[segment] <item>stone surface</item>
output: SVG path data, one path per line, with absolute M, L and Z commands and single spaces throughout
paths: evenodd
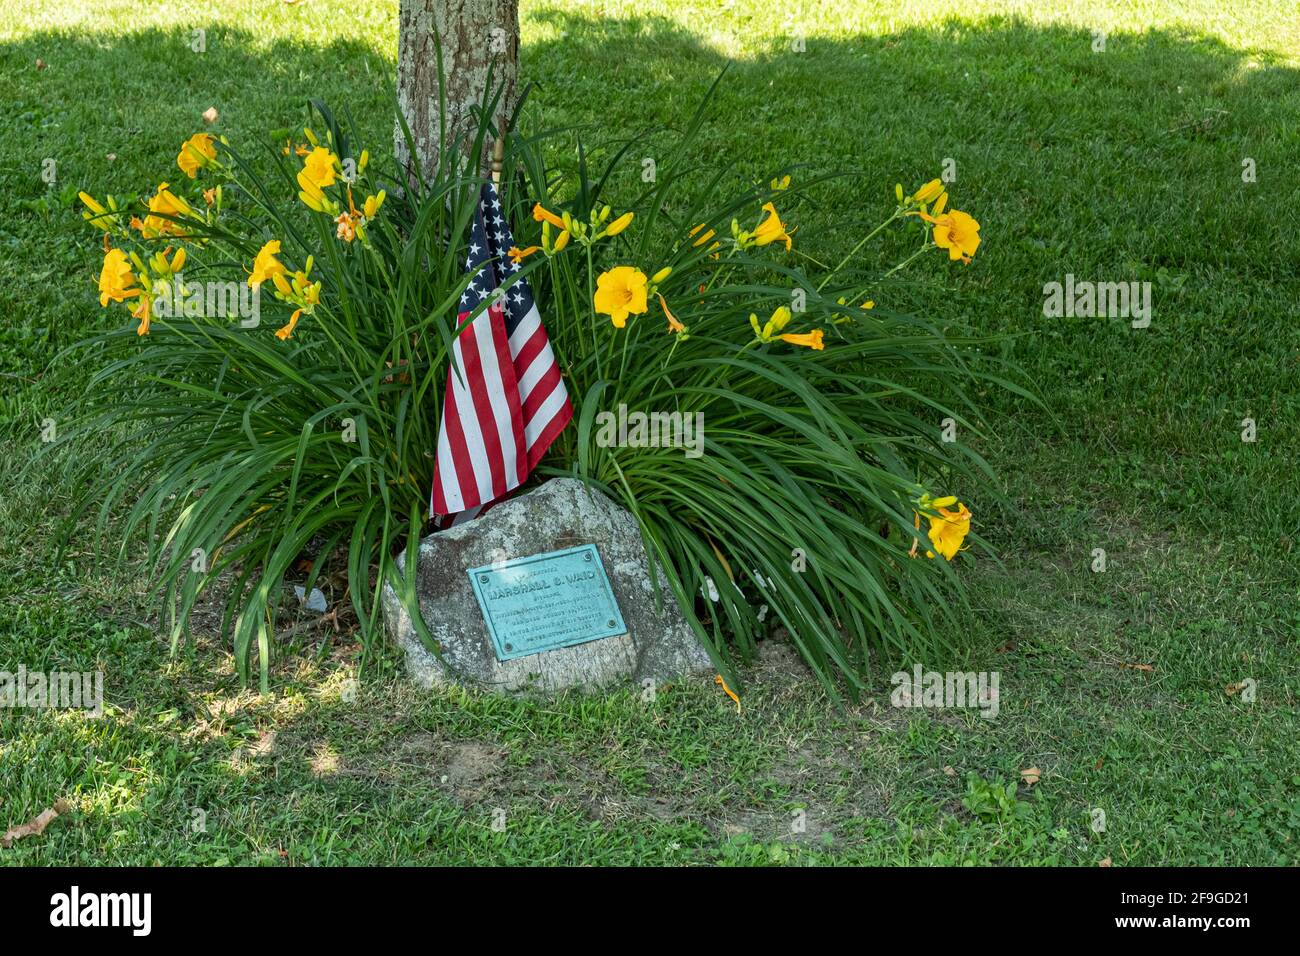
M 392 589 L 386 586 L 383 594 L 385 621 L 389 636 L 404 650 L 411 679 L 426 687 L 455 682 L 503 692 L 530 689 L 553 691 L 571 687 L 594 688 L 625 679 L 662 681 L 688 673 L 712 673 L 713 665 L 689 628 L 671 593 L 662 587 L 658 608 L 638 524 L 624 508 L 575 479 L 559 478 L 493 508 L 484 516 L 424 538 L 418 547 L 417 592 L 423 619 L 444 653 L 442 662 L 424 646 Z M 628 630 L 626 634 L 499 662 L 465 569 L 591 543 L 596 544 Z

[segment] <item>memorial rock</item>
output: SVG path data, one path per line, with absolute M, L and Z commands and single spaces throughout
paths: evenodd
M 424 645 L 390 586 L 382 594 L 388 635 L 404 650 L 410 677 L 426 688 L 451 682 L 503 692 L 531 689 L 553 691 L 571 687 L 594 688 L 625 679 L 662 681 L 688 673 L 712 673 L 712 665 L 664 583 L 656 595 L 638 525 L 628 511 L 576 479 L 558 478 L 492 508 L 484 516 L 423 538 L 417 551 L 416 590 L 423 619 L 442 652 L 441 660 Z

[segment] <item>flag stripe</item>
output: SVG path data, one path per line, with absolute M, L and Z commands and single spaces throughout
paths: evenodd
M 539 415 L 543 416 L 537 426 L 544 425 L 567 400 L 567 395 L 560 389 L 556 387 L 560 382 L 560 373 L 558 367 L 553 364 L 548 368 L 542 368 L 542 376 L 524 404 L 525 413 L 528 421 L 526 428 L 533 425 Z M 553 409 L 545 414 L 542 410 L 549 407 Z M 552 407 L 549 403 L 554 403 Z
M 470 232 L 465 265 L 471 279 L 461 299 L 457 337 L 452 349 L 455 366 L 449 373 L 438 438 L 430 506 L 439 527 L 448 527 L 482 511 L 521 485 L 571 419 L 573 411 L 558 363 L 526 280 L 508 281 L 521 267 L 505 254 L 515 244 L 494 186 L 485 184 Z
M 480 477 L 480 495 L 492 498 L 504 493 L 506 489 L 504 449 L 495 415 L 501 404 L 494 393 L 502 387 L 495 365 L 490 326 L 486 327 L 477 323 L 462 338 L 462 353 L 465 357 L 467 378 L 477 383 L 486 383 L 486 387 L 475 387 L 470 390 L 474 411 L 474 422 L 477 426 L 484 453 L 483 460 L 475 463 L 481 468 L 486 467 L 487 491 L 484 490 L 483 476 Z M 490 374 L 483 360 L 484 352 L 492 366 Z
M 522 347 L 532 339 L 539 330 L 544 334 L 541 324 L 540 314 L 535 306 L 529 310 L 510 335 L 510 345 L 512 357 L 518 360 Z
M 458 383 L 453 393 L 454 408 L 457 414 L 454 427 L 459 431 L 459 437 L 465 451 L 464 466 L 458 469 L 463 497 L 466 504 L 478 502 L 485 493 L 490 493 L 490 485 L 484 486 L 484 476 L 490 477 L 487 467 L 488 456 L 477 417 L 472 393 L 469 387 Z M 464 369 L 465 363 L 463 354 L 458 346 L 457 357 Z
M 567 394 L 558 390 L 550 395 L 537 414 L 529 424 L 529 456 L 530 468 L 535 467 L 558 436 L 572 418 L 572 407 L 568 400 Z
M 450 491 L 454 494 L 458 506 L 453 510 L 460 510 L 478 499 L 478 487 L 475 479 L 469 444 L 465 435 L 455 391 L 449 388 L 447 397 L 448 413 L 445 417 L 445 431 L 449 437 L 450 459 L 454 466 L 452 479 L 448 486 Z
M 548 371 L 559 371 L 544 332 L 539 330 L 521 352 L 515 367 L 521 370 L 518 386 L 521 399 L 525 401 L 542 380 Z M 556 383 L 552 380 L 551 387 Z

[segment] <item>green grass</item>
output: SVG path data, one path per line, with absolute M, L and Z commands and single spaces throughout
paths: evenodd
M 806 52 L 792 52 L 784 9 L 764 4 L 525 2 L 523 62 L 541 123 L 596 123 L 611 136 L 682 121 L 729 56 L 735 58 L 701 148 L 738 160 L 751 175 L 790 162 L 878 170 L 879 192 L 833 197 L 868 224 L 888 205 L 895 180 L 915 185 L 956 159 L 955 202 L 981 219 L 984 244 L 969 269 L 932 262 L 876 299 L 959 325 L 1013 334 L 1009 346 L 1048 407 L 988 394 L 996 437 L 979 448 L 1005 478 L 1010 507 L 967 501 L 1004 564 L 963 561 L 974 604 L 967 661 L 923 663 L 1001 672 L 1000 715 L 891 709 L 887 665 L 876 698 L 840 711 L 774 646 L 750 675 L 742 714 L 708 681 L 679 683 L 648 706 L 633 691 L 536 701 L 413 692 L 391 655 L 353 689 L 357 647 L 306 639 L 273 670 L 274 697 L 239 690 L 228 653 L 201 637 L 194 657 L 170 662 L 136 570 L 100 570 L 84 549 L 52 568 L 42 547 L 66 493 L 20 468 L 38 445 L 40 423 L 75 394 L 86 370 L 51 363 L 58 351 L 106 321 L 95 300 L 96 242 L 70 206 L 77 189 L 125 194 L 169 177 L 177 145 L 215 104 L 221 132 L 248 138 L 293 123 L 308 95 L 347 105 L 385 142 L 383 83 L 396 49 L 396 3 L 271 4 L 168 5 L 100 4 L 93 12 L 22 0 L 0 32 L 0 308 L 0 421 L 7 423 L 0 486 L 0 669 L 106 669 L 108 717 L 0 711 L 0 828 L 18 824 L 65 796 L 75 812 L 0 854 L 3 863 L 949 863 L 1280 864 L 1300 860 L 1300 569 L 1298 216 L 1294 158 L 1300 154 L 1299 16 L 1295 3 L 1070 3 L 1049 14 L 1038 4 L 827 4 L 802 7 Z M 1044 319 L 1041 286 L 1068 273 L 1084 279 L 1153 281 L 1155 316 L 1145 331 L 1117 319 Z M 798 214 L 800 249 L 826 260 L 853 238 L 820 230 L 817 209 Z M 1002 808 L 988 801 L 986 784 L 1016 780 L 1030 766 L 1043 777 Z M 1248 676 L 1259 684 L 1253 705 L 1223 690 Z M 189 51 L 193 27 L 206 26 L 207 54 Z M 59 162 L 53 189 L 39 179 L 44 158 Z M 1258 442 L 1238 438 L 1245 416 L 1259 422 Z M 1241 183 L 1242 158 L 1256 160 L 1258 183 Z M 1097 547 L 1108 553 L 1106 574 L 1088 569 Z M 1105 810 L 1105 833 L 1089 828 L 1091 810 Z M 1092 29 L 1106 32 L 1106 52 L 1092 53 Z M 506 810 L 505 833 L 491 830 L 494 808 Z

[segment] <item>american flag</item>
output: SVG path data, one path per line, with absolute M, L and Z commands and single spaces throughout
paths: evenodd
M 439 431 L 430 512 L 445 526 L 478 515 L 486 507 L 522 484 L 572 417 L 572 405 L 527 281 L 521 278 L 501 288 L 521 266 L 506 255 L 514 242 L 494 183 L 483 185 L 470 236 L 465 269 L 476 274 L 460 300 L 457 327 L 465 326 L 455 339 Z M 466 320 L 485 298 L 491 303 L 466 327 Z

